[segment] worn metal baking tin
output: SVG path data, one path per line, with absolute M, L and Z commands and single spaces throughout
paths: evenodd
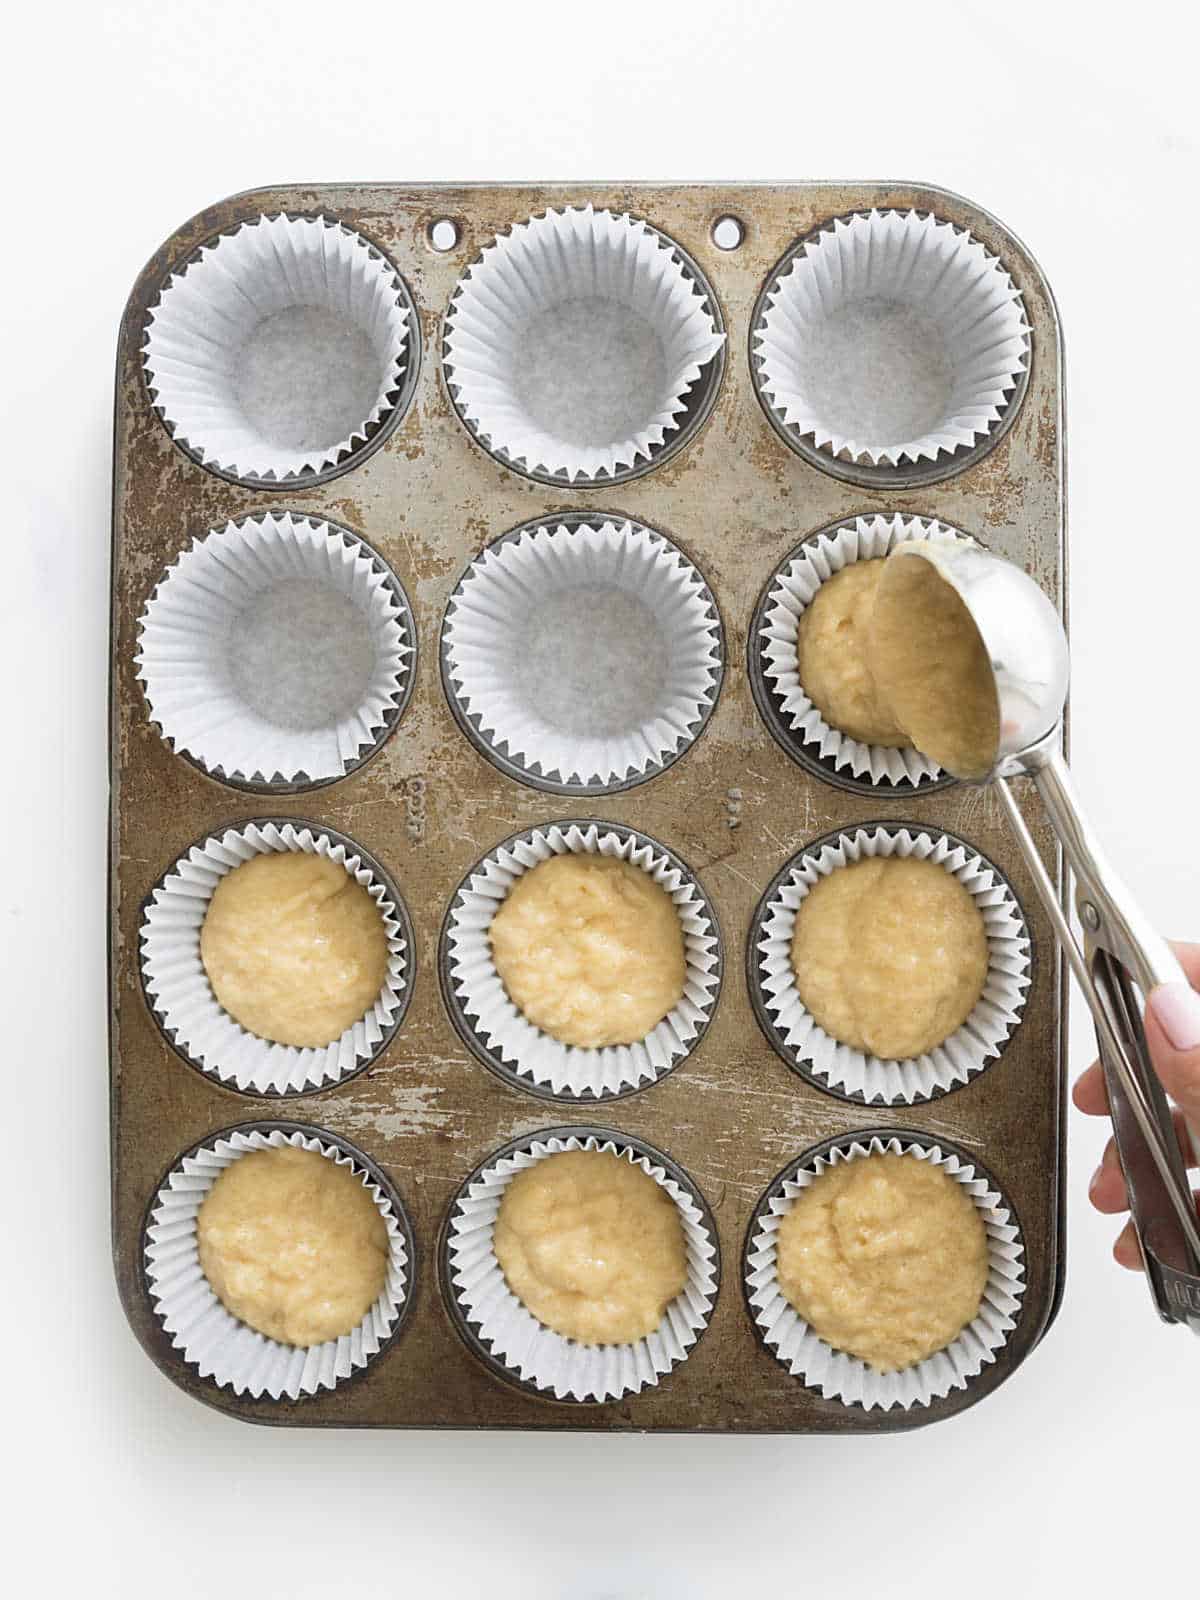
M 748 630 L 760 590 L 780 560 L 808 534 L 855 513 L 898 510 L 942 519 L 1023 565 L 1063 609 L 1065 590 L 1061 341 L 1051 291 L 1025 247 L 987 212 L 947 191 L 909 183 L 681 184 L 279 186 L 229 198 L 188 221 L 158 250 L 136 283 L 121 327 L 116 388 L 112 613 L 110 943 L 113 1249 L 120 1294 L 134 1331 L 156 1363 L 187 1392 L 236 1416 L 274 1424 L 749 1432 L 881 1432 L 941 1419 L 985 1399 L 1026 1358 L 1053 1316 L 1061 1290 L 1063 1238 L 1063 976 L 1061 962 L 1039 961 L 1023 1019 L 999 1062 L 937 1102 L 891 1110 L 847 1104 L 803 1081 L 778 1058 L 756 1023 L 742 975 L 746 937 L 759 896 L 786 860 L 818 835 L 882 816 L 948 829 L 997 862 L 1015 886 L 1041 950 L 1053 948 L 1050 930 L 991 791 L 960 786 L 900 795 L 850 793 L 797 767 L 770 736 L 754 703 L 745 667 Z M 307 816 L 347 833 L 378 857 L 398 884 L 414 924 L 416 981 L 405 1023 L 382 1054 L 349 1083 L 295 1099 L 286 1114 L 349 1138 L 391 1177 L 405 1198 L 422 1262 L 432 1261 L 446 1210 L 465 1177 L 497 1147 L 545 1126 L 547 1105 L 483 1069 L 456 1035 L 438 992 L 437 943 L 445 907 L 467 868 L 506 836 L 578 809 L 499 772 L 463 736 L 441 692 L 437 638 L 447 599 L 467 561 L 495 536 L 537 517 L 598 508 L 649 523 L 681 547 L 710 582 L 726 632 L 726 675 L 718 705 L 700 739 L 670 769 L 635 789 L 588 800 L 590 815 L 638 828 L 677 851 L 698 876 L 722 926 L 727 975 L 719 1008 L 701 1045 L 665 1079 L 606 1108 L 606 1122 L 663 1150 L 693 1177 L 713 1211 L 726 1264 L 739 1261 L 746 1227 L 760 1196 L 784 1163 L 829 1137 L 892 1125 L 952 1141 L 985 1163 L 1022 1217 L 1029 1281 L 1021 1323 L 998 1360 L 967 1387 L 919 1413 L 868 1413 L 810 1394 L 761 1347 L 729 1270 L 707 1334 L 684 1363 L 651 1391 L 610 1405 L 566 1408 L 500 1383 L 458 1338 L 432 1272 L 419 1271 L 405 1331 L 360 1380 L 298 1403 L 238 1400 L 187 1369 L 162 1335 L 144 1291 L 140 1256 L 144 1211 L 163 1174 L 190 1145 L 235 1122 L 278 1119 L 282 1102 L 235 1095 L 178 1060 L 144 1004 L 137 962 L 140 903 L 160 874 L 198 836 L 252 818 L 262 806 L 175 757 L 148 721 L 134 663 L 137 619 L 162 570 L 195 535 L 252 511 L 282 508 L 346 524 L 386 557 L 410 596 L 421 645 L 411 701 L 394 734 L 369 764 L 315 794 L 271 796 L 272 813 Z M 538 210 L 589 201 L 654 221 L 696 259 L 717 296 L 730 337 L 724 377 L 708 420 L 676 455 L 626 483 L 579 490 L 539 484 L 499 465 L 461 426 L 439 370 L 440 324 L 461 272 L 493 235 Z M 988 455 L 943 481 L 916 489 L 858 488 L 808 463 L 778 437 L 754 394 L 748 358 L 752 312 L 766 278 L 792 243 L 826 220 L 870 205 L 928 208 L 968 228 L 1005 262 L 1023 293 L 1034 336 L 1029 388 L 1008 429 Z M 397 266 L 418 308 L 425 352 L 408 412 L 370 453 L 324 483 L 246 487 L 204 470 L 175 445 L 147 400 L 138 353 L 145 314 L 165 274 L 201 242 L 237 222 L 282 209 L 336 216 L 377 244 Z M 745 225 L 740 248 L 719 250 L 709 231 L 726 214 Z M 1053 839 L 1034 801 L 1028 817 L 1050 869 L 1058 871 Z M 436 252 L 428 229 L 444 216 L 460 229 L 455 249 Z M 557 1121 L 586 1126 L 596 1107 L 557 1106 Z

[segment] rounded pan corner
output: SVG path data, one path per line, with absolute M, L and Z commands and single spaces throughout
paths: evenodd
M 1054 293 L 1047 275 L 1039 260 L 1020 235 L 992 211 L 967 195 L 942 185 L 916 180 L 908 180 L 895 186 L 920 191 L 931 196 L 941 196 L 975 213 L 1001 234 L 1024 259 L 1037 281 L 1037 287 L 1044 296 L 1060 342 L 1062 335 L 1062 320 Z
M 238 1408 L 233 1397 L 226 1398 L 222 1390 L 199 1381 L 193 1382 L 186 1368 L 172 1359 L 170 1346 L 159 1340 L 154 1328 L 146 1330 L 140 1324 L 133 1304 L 139 1290 L 128 1282 L 121 1272 L 114 1237 L 113 1265 L 117 1297 L 126 1322 L 134 1340 L 146 1358 L 166 1380 L 190 1399 L 237 1421 L 265 1426 L 275 1426 L 287 1419 L 248 1413 Z
M 281 197 L 289 192 L 287 184 L 270 184 L 237 191 L 209 203 L 177 225 L 153 251 L 136 276 L 123 307 L 120 324 L 123 338 L 131 326 L 145 311 L 144 297 L 147 284 L 160 280 L 169 263 L 190 253 L 196 244 L 219 230 L 223 225 L 221 217 L 234 209 L 243 207 L 252 202 L 261 209 L 267 208 L 272 197 Z

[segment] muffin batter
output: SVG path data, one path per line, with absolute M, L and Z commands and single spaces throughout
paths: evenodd
M 798 993 L 807 1010 L 827 1033 L 846 1044 L 884 1060 L 913 1060 L 942 1042 L 963 1023 L 981 996 L 987 970 L 988 950 L 983 919 L 970 894 L 949 871 L 931 861 L 893 857 L 866 858 L 837 869 L 817 882 L 801 903 L 795 918 L 791 955 Z
M 856 739 L 875 746 L 904 747 L 908 742 L 885 699 L 877 690 L 866 653 L 866 636 L 884 563 L 883 559 L 871 559 L 850 564 L 821 585 L 800 618 L 797 646 L 798 676 L 807 696 L 828 724 Z
M 658 1325 L 668 1304 L 682 1291 L 686 1280 L 686 1248 L 678 1209 L 668 1193 L 643 1170 L 622 1157 L 604 1151 L 572 1151 L 549 1156 L 517 1174 L 504 1191 L 494 1229 L 494 1251 L 511 1291 L 544 1326 L 587 1345 L 629 1343 L 651 1334 Z
M 999 745 L 999 709 L 991 663 L 975 624 L 953 587 L 942 578 L 934 564 L 913 547 L 900 546 L 885 561 L 867 634 L 868 663 L 874 679 L 884 693 L 896 721 L 919 751 L 957 777 L 971 780 L 986 777 L 995 762 Z
M 676 1005 L 684 992 L 685 962 L 682 926 L 670 896 L 643 869 L 619 859 L 590 854 L 556 855 L 518 878 L 491 923 L 488 935 L 497 972 L 510 998 L 528 1021 L 564 1044 L 588 1048 L 630 1044 L 645 1037 Z
M 904 1368 L 946 1347 L 978 1313 L 989 1271 L 986 1229 L 972 1200 L 955 1178 L 916 1156 L 882 1154 L 856 1159 L 826 1170 L 797 1198 L 781 1220 L 776 1238 L 780 1290 L 819 1337 L 835 1348 L 858 1356 L 882 1374 Z
M 200 956 L 217 1001 L 244 1029 L 264 1039 L 298 1047 L 322 1047 L 333 1041 L 370 1009 L 384 984 L 388 957 L 386 932 L 379 909 L 365 888 L 329 858 L 294 851 L 255 855 L 219 881 L 201 929 Z
M 348 1333 L 362 1321 L 384 1287 L 388 1255 L 387 1229 L 380 1212 L 357 1175 L 318 1153 L 288 1146 L 252 1152 L 232 1162 L 216 1180 L 198 1211 L 197 1234 L 201 1267 L 222 1304 L 238 1319 L 271 1339 L 305 1348 Z

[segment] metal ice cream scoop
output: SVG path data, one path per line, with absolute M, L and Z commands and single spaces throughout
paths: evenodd
M 1082 812 L 1061 749 L 1062 718 L 1069 680 L 1069 650 L 1057 612 L 1035 581 L 1011 563 L 967 543 L 921 543 L 902 545 L 904 560 L 922 556 L 957 593 L 979 632 L 992 670 L 999 711 L 999 737 L 993 766 L 979 782 L 994 783 L 1047 913 L 1094 1016 L 1118 1150 L 1155 1305 L 1165 1321 L 1186 1323 L 1200 1335 L 1200 1228 L 1168 1101 L 1152 1068 L 1134 985 L 1145 996 L 1159 984 L 1187 982 L 1177 959 L 1108 864 Z M 1076 908 L 1084 937 L 1080 945 L 1007 782 L 1028 775 L 1036 785 L 1074 881 Z

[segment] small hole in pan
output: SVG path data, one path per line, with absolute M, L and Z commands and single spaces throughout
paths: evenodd
M 745 237 L 745 227 L 737 217 L 730 215 L 724 215 L 717 218 L 712 225 L 711 236 L 715 245 L 723 251 L 733 251 L 740 247 Z
M 446 253 L 454 249 L 459 242 L 460 234 L 458 224 L 452 219 L 443 217 L 434 220 L 429 226 L 427 235 L 431 248 L 440 253 Z

